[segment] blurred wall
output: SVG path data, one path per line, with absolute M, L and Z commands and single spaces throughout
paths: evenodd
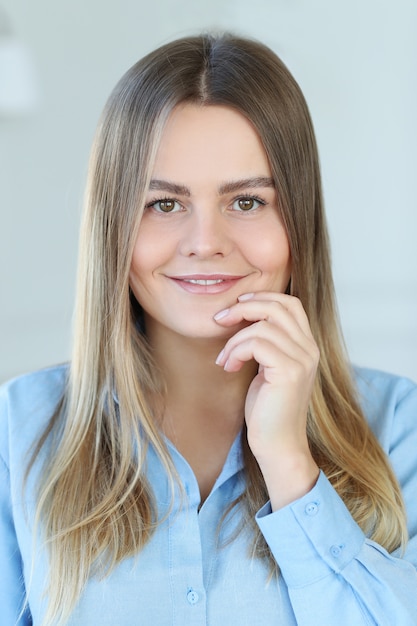
M 321 156 L 326 203 L 332 242 L 335 280 L 347 345 L 353 362 L 402 373 L 417 380 L 417 210 L 416 202 L 417 122 L 417 3 L 413 0 L 351 0 L 348 4 L 327 0 L 212 0 L 208 3 L 188 0 L 149 2 L 125 0 L 104 3 L 98 0 L 0 0 L 17 35 L 31 48 L 37 68 L 42 98 L 38 110 L 28 117 L 0 119 L 0 381 L 23 372 L 67 359 L 70 353 L 71 325 L 76 265 L 78 228 L 89 148 L 98 116 L 113 85 L 127 68 L 147 51 L 177 36 L 215 28 L 232 30 L 259 38 L 278 52 L 297 78 L 307 98 L 315 124 Z

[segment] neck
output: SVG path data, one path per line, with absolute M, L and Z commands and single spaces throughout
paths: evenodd
M 193 432 L 195 437 L 206 435 L 209 430 L 229 439 L 235 436 L 242 426 L 244 419 L 244 407 L 247 390 L 257 370 L 257 364 L 253 362 L 246 363 L 238 373 L 227 373 L 215 363 L 216 357 L 224 346 L 226 339 L 196 339 L 184 337 L 163 328 L 159 328 L 155 333 L 152 328 L 147 327 L 149 340 L 152 346 L 155 359 L 166 384 L 166 393 L 165 412 L 163 418 L 163 430 L 174 441 L 181 438 L 181 432 Z
M 202 504 L 209 494 L 224 464 L 230 447 L 243 425 L 245 401 L 248 388 L 257 370 L 257 364 L 253 362 L 246 363 L 238 373 L 226 372 L 214 362 L 227 340 L 207 340 L 186 338 L 163 328 L 153 329 L 152 324 L 147 326 L 147 334 L 158 366 L 163 376 L 166 387 L 165 408 L 162 417 L 162 430 L 188 462 L 193 470 L 199 485 Z

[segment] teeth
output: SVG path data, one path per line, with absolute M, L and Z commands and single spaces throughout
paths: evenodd
M 198 285 L 206 286 L 218 284 L 224 281 L 221 279 L 208 280 L 200 279 L 184 279 L 184 283 L 185 282 Z

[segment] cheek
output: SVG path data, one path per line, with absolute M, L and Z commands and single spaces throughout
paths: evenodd
M 144 217 L 141 224 L 134 248 L 132 258 L 131 269 L 140 275 L 149 273 L 166 263 L 175 253 L 175 249 L 176 239 L 169 230 L 157 226 L 150 220 Z
M 129 276 L 131 281 L 136 279 L 143 274 L 143 267 L 142 256 L 135 246 L 133 254 L 130 268 L 130 272 Z
M 153 232 L 148 232 L 144 229 L 138 237 L 134 248 L 131 262 L 129 278 L 130 286 L 137 299 L 146 292 L 154 290 L 155 288 L 154 280 L 169 258 L 170 253 L 166 244 L 166 239 L 160 236 L 160 232 L 156 238 Z
M 289 277 L 291 270 L 291 259 L 289 243 L 285 232 L 282 229 L 272 237 L 271 235 L 272 230 L 263 237 L 256 237 L 252 243 L 251 255 L 253 259 L 258 259 L 258 266 L 264 273 L 271 274 L 281 274 Z
M 265 262 L 261 269 L 271 285 L 272 289 L 283 292 L 287 289 L 291 276 L 291 258 L 289 244 L 286 236 L 269 241 L 263 249 Z
M 145 282 L 150 270 L 150 265 L 149 263 L 151 259 L 145 245 L 142 244 L 140 240 L 138 240 L 135 245 L 132 257 L 129 276 L 130 287 L 131 287 L 136 297 L 138 298 L 138 286 L 144 282 Z
M 141 225 L 135 244 L 132 257 L 131 266 L 131 273 L 144 278 L 148 272 L 152 269 L 152 267 L 157 261 L 156 257 L 158 253 L 158 241 L 155 237 L 150 229 L 146 225 Z

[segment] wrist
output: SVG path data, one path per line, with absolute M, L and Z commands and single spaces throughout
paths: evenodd
M 297 500 L 309 492 L 315 485 L 319 476 L 320 471 L 311 454 L 298 452 L 290 455 L 288 454 L 283 455 L 278 453 L 273 458 L 263 459 L 257 459 L 265 481 L 271 503 L 272 512 L 278 510 Z

